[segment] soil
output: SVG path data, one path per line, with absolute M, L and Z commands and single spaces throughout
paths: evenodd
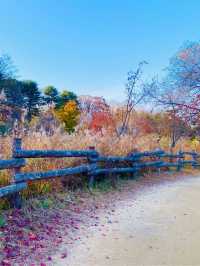
M 109 265 L 122 266 L 145 265 L 200 265 L 200 254 L 198 250 L 198 244 L 200 240 L 200 213 L 198 209 L 200 197 L 200 176 L 198 172 L 192 174 L 188 173 L 165 173 L 161 175 L 145 176 L 135 180 L 126 181 L 117 189 L 106 192 L 77 192 L 72 195 L 68 193 L 55 194 L 52 205 L 44 204 L 42 208 L 32 202 L 28 201 L 22 210 L 10 210 L 3 213 L 6 222 L 4 226 L 0 227 L 0 257 L 1 265 L 46 266 L 58 265 L 73 266 L 105 266 Z M 42 199 L 38 199 L 39 204 Z
M 55 257 L 55 265 L 64 266 L 113 266 L 154 265 L 200 265 L 200 254 L 199 250 L 200 236 L 200 210 L 199 206 L 200 198 L 200 176 L 198 177 L 190 177 L 171 183 L 165 183 L 143 190 L 143 193 L 138 193 L 136 197 L 130 191 L 128 198 L 118 200 L 115 208 L 107 211 L 101 215 L 99 224 L 97 228 L 92 227 L 86 232 L 82 232 L 82 239 L 71 251 L 68 258 L 64 261 Z

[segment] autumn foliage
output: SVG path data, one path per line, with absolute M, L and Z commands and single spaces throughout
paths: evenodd
M 71 100 L 66 103 L 58 109 L 55 109 L 55 114 L 61 122 L 62 123 L 64 124 L 64 127 L 67 132 L 70 133 L 74 132 L 75 128 L 75 127 L 78 123 L 78 118 L 80 113 L 78 107 L 77 103 L 75 101 Z
M 109 105 L 106 103 L 105 99 L 101 97 L 81 96 L 79 99 L 80 103 L 80 107 L 81 113 L 80 123 L 82 127 L 83 128 L 87 129 L 94 133 L 98 133 L 99 131 L 102 135 L 103 129 L 113 128 L 114 124 L 113 117 L 111 113 L 111 109 Z
M 106 112 L 94 112 L 92 115 L 92 119 L 88 128 L 94 132 L 100 132 L 102 133 L 103 128 L 108 128 L 113 126 L 113 122 L 111 114 Z

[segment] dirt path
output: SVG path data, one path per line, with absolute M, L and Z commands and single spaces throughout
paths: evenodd
M 200 241 L 200 177 L 192 177 L 182 180 L 178 180 L 172 183 L 165 183 L 147 189 L 138 194 L 136 198 L 130 194 L 128 198 L 119 202 L 116 209 L 111 210 L 101 215 L 100 222 L 97 227 L 88 228 L 87 233 L 83 232 L 82 238 L 70 252 L 65 260 L 55 257 L 56 265 L 62 266 L 122 266 L 145 265 L 200 265 L 200 253 L 199 249 Z

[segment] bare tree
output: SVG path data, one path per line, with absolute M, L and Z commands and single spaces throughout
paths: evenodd
M 4 54 L 0 56 L 0 81 L 6 80 L 10 79 L 15 78 L 16 70 L 16 69 L 12 62 L 11 57 L 6 54 Z M 1 86 L 0 88 L 1 90 Z
M 175 55 L 175 56 L 171 58 L 169 66 L 166 68 L 167 74 L 165 78 L 160 82 L 155 79 L 149 84 L 146 87 L 149 96 L 158 104 L 167 108 L 174 106 L 179 109 L 179 113 L 181 113 L 186 119 L 191 121 L 191 123 L 195 123 L 200 117 L 200 43 L 194 42 L 187 42 Z
M 143 62 L 140 62 L 136 70 L 134 71 L 129 71 L 128 74 L 126 86 L 125 90 L 126 94 L 126 102 L 124 108 L 123 107 L 122 121 L 121 125 L 120 130 L 117 130 L 117 133 L 118 137 L 119 137 L 125 133 L 127 129 L 129 122 L 130 116 L 132 112 L 138 104 L 140 104 L 145 97 L 146 93 L 146 92 L 143 88 L 143 86 L 140 81 L 141 81 L 142 68 L 147 62 L 145 61 L 141 61 Z

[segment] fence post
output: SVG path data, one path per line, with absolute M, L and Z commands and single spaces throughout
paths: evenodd
M 182 158 L 183 156 L 183 152 L 180 150 L 178 154 L 179 156 L 177 162 L 178 163 L 177 167 L 177 171 L 180 171 L 183 166 L 182 164 L 183 158 Z
M 112 188 L 116 188 L 117 186 L 117 182 L 116 184 L 118 177 L 117 179 L 117 174 L 113 173 L 109 171 L 108 176 L 108 177 L 111 182 L 111 184 Z M 106 168 L 111 169 L 113 168 L 113 164 L 114 164 L 111 160 L 109 163 L 109 160 L 106 164 Z
M 195 168 L 196 168 L 197 160 L 198 157 L 196 152 L 194 150 L 192 156 L 192 157 L 195 162 L 193 164 L 192 162 L 192 167 Z
M 21 208 L 22 204 L 22 199 L 19 192 L 17 192 L 13 194 L 10 197 L 10 201 L 11 207 L 17 208 Z M 15 153 L 16 151 L 21 149 L 21 146 L 22 142 L 21 138 L 15 138 L 13 139 L 12 148 L 12 157 L 15 158 Z M 13 177 L 12 177 L 11 182 L 12 184 L 16 184 L 15 183 L 14 175 L 18 173 L 20 173 L 21 167 L 15 167 L 17 168 L 13 168 L 12 173 Z
M 157 170 L 158 174 L 159 176 L 161 172 L 161 168 L 159 166 Z M 161 156 L 159 155 L 158 154 L 157 159 L 160 161 L 161 160 Z
M 135 170 L 132 174 L 132 179 L 133 179 L 137 180 L 139 177 L 139 170 L 141 170 L 137 167 L 136 163 L 137 164 L 142 160 L 138 158 L 138 159 L 135 160 L 131 162 L 131 164 L 132 168 L 136 168 L 136 172 Z M 134 156 L 134 154 L 138 152 L 138 149 L 136 148 L 134 148 L 131 153 L 132 156 Z
M 93 171 L 91 170 L 97 168 L 98 164 L 99 163 L 93 160 L 99 156 L 97 153 L 97 155 L 88 157 L 88 160 L 91 167 L 91 169 L 88 174 L 89 179 L 88 182 L 89 189 L 93 188 L 95 179 L 95 177 L 91 172 Z M 89 146 L 89 150 L 91 150 L 95 151 L 95 147 L 93 146 Z

